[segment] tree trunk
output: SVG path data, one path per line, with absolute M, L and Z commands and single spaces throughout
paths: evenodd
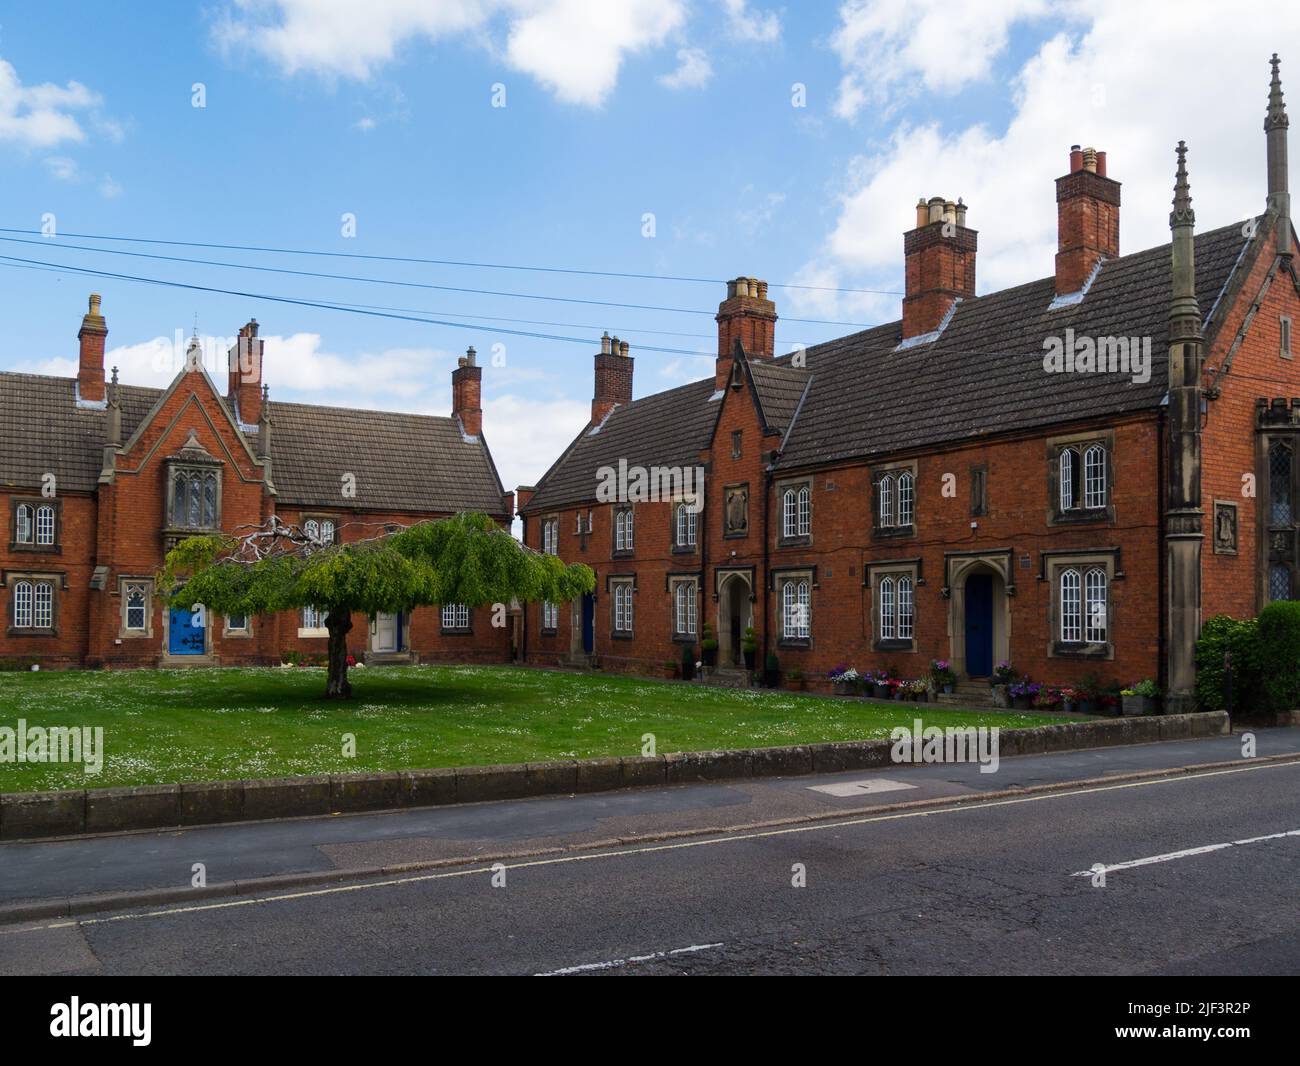
M 328 631 L 328 681 L 325 695 L 327 699 L 346 699 L 351 697 L 352 691 L 347 675 L 347 635 L 352 628 L 351 611 L 332 608 L 326 619 L 326 627 Z

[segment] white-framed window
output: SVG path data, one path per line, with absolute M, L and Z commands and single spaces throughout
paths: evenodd
M 37 507 L 36 516 L 36 544 L 41 545 L 53 545 L 55 541 L 55 510 L 53 506 L 47 505 Z
M 676 546 L 681 547 L 696 547 L 697 529 L 697 514 L 692 504 L 683 502 L 676 505 L 676 519 L 675 526 Z
M 897 526 L 909 526 L 913 523 L 915 500 L 915 483 L 914 476 L 909 472 L 905 472 L 899 475 L 898 486 Z
M 1086 448 L 1084 455 L 1084 507 L 1089 509 L 1104 508 L 1106 504 L 1106 456 L 1104 447 L 1099 444 L 1093 444 Z
M 134 635 L 141 635 L 148 633 L 151 610 L 151 583 L 144 581 L 125 581 L 122 586 L 122 627 L 125 634 Z
M 697 631 L 697 584 L 693 581 L 678 581 L 674 588 L 674 635 L 694 637 Z
M 303 522 L 303 533 L 311 542 L 324 546 L 332 545 L 335 541 L 336 529 L 336 524 L 334 520 L 329 518 L 310 518 Z
M 326 629 L 326 617 L 329 612 L 312 605 L 302 608 L 301 630 L 322 631 Z
M 1082 641 L 1082 596 L 1080 571 L 1074 568 L 1067 568 L 1060 572 L 1060 639 L 1063 643 L 1078 643 Z
M 612 608 L 613 616 L 612 620 L 614 633 L 630 634 L 633 630 L 634 614 L 634 589 L 631 581 L 621 581 L 612 584 L 613 599 Z
M 782 494 L 782 535 L 787 538 L 801 537 L 811 535 L 811 494 L 810 485 L 805 485 L 787 487 Z
M 885 640 L 895 639 L 896 633 L 896 579 L 890 575 L 881 579 L 879 587 L 879 601 L 880 639 Z
M 1106 572 L 1101 567 L 1091 567 L 1084 573 L 1084 599 L 1085 617 L 1084 634 L 1085 642 L 1092 644 L 1101 644 L 1108 641 L 1108 584 Z
M 464 604 L 444 604 L 441 608 L 441 623 L 443 629 L 469 629 L 469 608 Z
M 1068 511 L 1074 507 L 1075 491 L 1075 473 L 1077 458 L 1077 454 L 1074 449 L 1066 448 L 1060 452 L 1058 460 L 1059 502 L 1060 511 Z
M 781 588 L 782 625 L 782 637 L 786 640 L 809 640 L 811 635 L 810 602 L 810 593 L 811 583 L 805 576 L 783 580 Z
M 897 638 L 901 640 L 911 640 L 913 635 L 914 604 L 913 595 L 913 583 L 911 577 L 905 575 L 898 578 L 896 625 Z
M 633 510 L 625 508 L 617 511 L 615 515 L 615 551 L 631 551 L 634 547 L 634 527 Z
M 15 541 L 20 544 L 30 544 L 34 542 L 35 515 L 35 508 L 28 504 L 19 504 L 16 509 L 15 524 Z
M 545 554 L 558 555 L 558 530 L 559 524 L 558 519 L 551 518 L 542 521 L 542 550 Z
M 249 619 L 247 614 L 231 614 L 225 616 L 224 629 L 225 634 L 230 635 L 246 635 L 249 631 Z
M 12 586 L 12 624 L 15 629 L 48 630 L 53 628 L 54 585 L 52 581 L 32 578 L 24 578 L 14 582 Z
M 543 630 L 549 630 L 553 631 L 558 629 L 558 621 L 559 613 L 557 604 L 547 601 L 543 601 L 541 613 L 541 622 Z

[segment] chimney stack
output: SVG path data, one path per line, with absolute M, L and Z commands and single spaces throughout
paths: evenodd
M 262 406 L 262 362 L 264 341 L 258 337 L 259 326 L 255 318 L 239 329 L 236 345 L 231 348 L 228 354 L 228 380 L 227 401 L 241 426 L 257 426 L 260 422 Z
M 465 355 L 458 360 L 458 365 L 452 375 L 453 403 L 452 414 L 459 419 L 464 433 L 469 436 L 478 437 L 482 431 L 481 382 L 482 369 L 477 365 L 475 347 L 469 346 Z
M 629 404 L 632 399 L 634 360 L 628 355 L 629 347 L 628 343 L 606 333 L 601 337 L 601 350 L 595 357 L 595 380 L 591 414 L 591 425 L 599 425 L 614 407 Z
M 743 276 L 727 282 L 727 297 L 720 303 L 716 318 L 718 325 L 718 347 L 715 368 L 715 385 L 718 390 L 724 389 L 728 380 L 736 342 L 740 342 L 747 356 L 751 358 L 771 359 L 774 354 L 774 337 L 777 315 L 774 302 L 768 298 L 768 282 L 756 278 Z
M 104 359 L 107 330 L 105 319 L 101 313 L 101 296 L 95 292 L 89 296 L 88 312 L 84 317 L 78 335 L 79 343 L 79 366 L 77 384 L 77 393 L 79 401 L 101 404 L 105 401 L 105 382 Z
M 916 228 L 904 234 L 905 268 L 905 296 L 903 302 L 903 340 L 936 331 L 957 298 L 974 297 L 977 231 L 966 227 L 967 205 L 961 200 L 954 202 L 933 196 L 930 200 L 921 199 L 916 206 Z
M 1106 177 L 1106 153 L 1074 144 L 1070 150 L 1070 172 L 1056 180 L 1058 212 L 1058 252 L 1056 256 L 1055 291 L 1059 297 L 1081 291 L 1099 261 L 1119 256 L 1119 238 L 1120 183 Z

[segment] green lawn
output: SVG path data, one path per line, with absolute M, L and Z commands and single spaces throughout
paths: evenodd
M 104 727 L 104 764 L 98 776 L 85 776 L 80 765 L 0 763 L 0 792 L 374 770 L 387 770 L 640 754 L 642 734 L 654 733 L 659 753 L 887 737 L 890 729 L 920 716 L 927 725 L 1031 726 L 1054 721 L 1037 715 L 942 710 L 932 704 L 895 704 L 756 690 L 733 690 L 623 677 L 516 668 L 455 666 L 367 668 L 351 672 L 356 697 L 346 704 L 324 701 L 322 668 L 0 673 L 0 727 L 16 728 L 21 717 L 30 726 Z M 342 756 L 343 736 L 356 735 L 356 758 Z

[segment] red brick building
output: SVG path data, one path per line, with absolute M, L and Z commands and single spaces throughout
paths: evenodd
M 1266 123 L 1267 197 L 1263 214 L 1194 237 L 1189 183 L 1180 144 L 1171 244 L 1123 256 L 1118 248 L 1120 183 L 1108 174 L 1106 153 L 1071 147 L 1067 173 L 1056 181 L 1059 240 L 1054 277 L 976 297 L 977 238 L 962 201 L 923 200 L 903 243 L 906 284 L 901 320 L 776 358 L 776 309 L 762 280 L 736 278 L 719 308 L 715 377 L 633 401 L 633 360 L 616 338 L 597 353 L 591 422 L 538 483 L 517 493 L 527 544 L 594 567 L 596 594 L 571 605 L 528 605 L 524 641 L 528 662 L 597 662 L 606 669 L 660 672 L 713 626 L 723 666 L 739 663 L 743 630 L 755 628 L 760 656 L 776 650 L 783 668 L 819 678 L 838 663 L 922 676 L 932 659 L 950 659 L 960 676 L 983 677 L 1002 659 L 1045 681 L 1158 679 L 1178 707 L 1191 698 L 1193 647 L 1202 617 L 1255 614 L 1269 599 L 1299 597 L 1300 391 L 1293 326 L 1300 316 L 1300 289 L 1286 175 L 1286 117 L 1275 56 Z
M 0 512 L 8 526 L 0 545 L 1 658 L 54 667 L 279 663 L 288 653 L 325 656 L 328 642 L 323 620 L 312 610 L 261 617 L 203 617 L 203 612 L 169 610 L 154 582 L 169 546 L 190 533 L 254 528 L 276 518 L 326 543 L 359 539 L 394 527 L 474 509 L 508 524 L 514 500 L 504 492 L 482 433 L 481 371 L 472 348 L 454 372 L 452 416 L 434 417 L 271 402 L 262 383 L 263 343 L 254 320 L 239 331 L 224 393 L 205 371 L 197 341 L 192 341 L 183 368 L 165 391 L 104 380 L 105 321 L 95 294 L 80 329 L 80 367 L 75 379 L 0 372 Z M 510 657 L 510 632 L 491 625 L 490 610 L 447 605 L 354 620 L 349 649 L 361 662 L 504 661 Z

